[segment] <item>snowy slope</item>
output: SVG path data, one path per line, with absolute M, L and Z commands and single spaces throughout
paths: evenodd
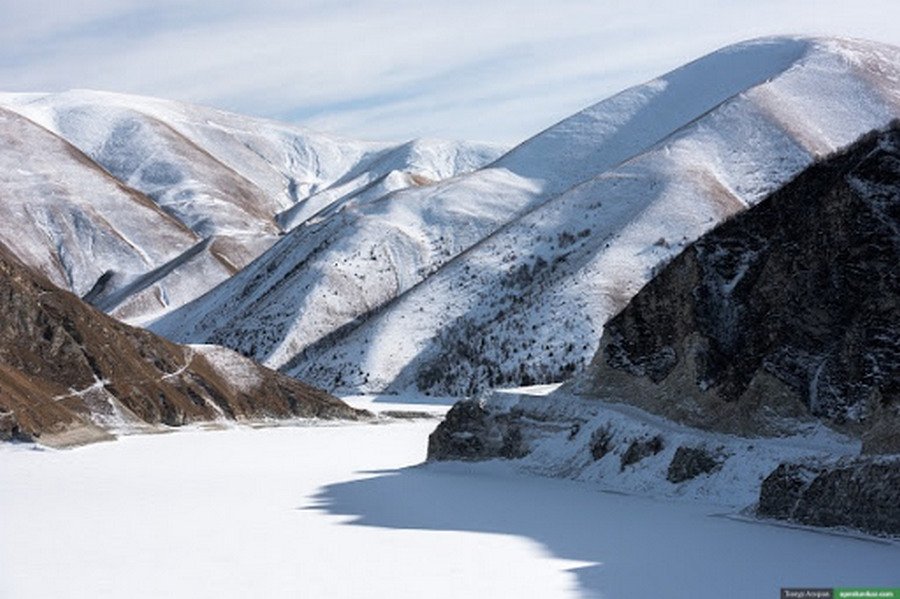
M 269 365 L 283 365 L 306 347 L 400 295 L 431 273 L 435 268 L 488 235 L 510 215 L 510 208 L 537 194 L 538 186 L 503 170 L 490 170 L 468 177 L 452 179 L 416 190 L 403 190 L 372 201 L 363 192 L 323 218 L 316 218 L 294 229 L 261 258 L 205 296 L 151 325 L 152 329 L 171 338 L 223 344 L 264 360 Z M 462 201 L 445 201 L 449 194 Z
M 365 321 L 309 349 L 286 368 L 290 373 L 335 387 L 393 389 L 416 387 L 433 393 L 468 394 L 493 385 L 561 380 L 579 369 L 596 351 L 602 325 L 680 248 L 734 213 L 754 204 L 817 158 L 855 140 L 861 134 L 900 116 L 900 50 L 861 42 L 814 39 L 788 69 L 747 88 L 641 154 L 560 195 L 500 230 Z M 729 66 L 717 58 L 710 78 Z M 741 52 L 728 48 L 714 57 L 742 56 Z M 751 53 L 759 42 L 739 47 Z M 663 79 L 678 79 L 678 70 Z
M 296 229 L 254 265 L 198 301 L 153 324 L 154 330 L 184 341 L 206 341 L 226 344 L 276 367 L 291 366 L 306 349 L 354 325 L 427 279 L 431 274 L 508 223 L 532 211 L 563 192 L 651 148 L 729 98 L 788 69 L 810 50 L 806 40 L 785 39 L 754 42 L 733 47 L 688 65 L 664 77 L 626 91 L 570 117 L 512 150 L 487 168 L 422 189 L 407 189 L 375 201 L 349 201 L 338 218 Z M 376 373 L 380 387 L 386 378 Z M 406 344 L 387 337 L 385 343 L 399 343 Z M 418 353 L 415 342 L 407 348 Z M 335 368 L 347 371 L 343 362 Z
M 0 239 L 21 259 L 48 277 L 56 284 L 80 294 L 87 293 L 106 270 L 112 268 L 124 272 L 140 272 L 172 259 L 196 243 L 199 238 L 180 222 L 170 216 L 145 196 L 126 187 L 97 166 L 73 146 L 19 115 L 0 108 L 0 199 Z
M 372 199 L 403 188 L 428 184 L 448 178 L 458 174 L 473 171 L 491 162 L 505 150 L 502 146 L 491 144 L 465 144 L 432 139 L 417 139 L 378 154 L 371 160 L 356 166 L 326 188 L 311 195 L 278 215 L 278 220 L 287 231 L 334 205 L 337 200 L 342 200 L 341 205 L 352 198 L 358 203 L 365 198 Z
M 576 395 L 565 385 L 540 385 L 529 387 L 496 390 L 486 395 L 479 403 L 493 417 L 503 414 L 518 427 L 528 454 L 513 462 L 516 469 L 544 476 L 589 481 L 609 490 L 626 494 L 715 503 L 741 510 L 750 507 L 758 500 L 761 481 L 781 463 L 808 460 L 831 461 L 859 456 L 861 445 L 859 439 L 839 433 L 813 418 L 792 420 L 790 432 L 779 436 L 743 436 L 687 426 L 641 409 L 620 396 L 588 397 Z M 715 470 L 676 482 L 667 479 L 667 472 L 677 450 L 682 447 L 703 448 L 719 462 Z M 654 439 L 661 438 L 660 450 L 630 465 L 623 457 L 633 441 Z
M 248 268 L 211 293 L 153 325 L 156 330 L 182 341 L 221 343 L 329 388 L 397 390 L 413 386 L 436 393 L 470 393 L 490 385 L 559 380 L 581 367 L 595 353 L 602 324 L 651 276 L 653 269 L 718 222 L 756 202 L 811 162 L 900 114 L 897 48 L 847 40 L 772 38 L 730 46 L 646 84 L 628 90 L 570 117 L 517 147 L 487 168 L 422 189 L 409 189 L 372 201 L 349 202 L 337 218 L 306 222 Z
M 491 145 L 422 140 L 401 145 L 345 140 L 277 123 L 169 101 L 99 92 L 74 91 L 61 94 L 1 94 L 0 106 L 22 115 L 81 150 L 83 164 L 105 172 L 153 203 L 194 241 L 172 252 L 172 244 L 149 240 L 137 249 L 148 254 L 165 251 L 165 260 L 151 259 L 140 267 L 105 256 L 94 256 L 94 271 L 74 278 L 66 287 L 83 295 L 94 287 L 103 273 L 111 271 L 89 297 L 97 305 L 121 318 L 139 322 L 186 303 L 238 271 L 273 244 L 282 232 L 345 196 L 388 177 L 391 172 L 404 173 L 372 191 L 390 191 L 416 182 L 423 183 L 482 166 L 498 155 L 502 149 Z M 7 153 L 7 159 L 26 166 L 41 154 L 27 144 L 17 146 L 17 153 Z M 85 185 L 74 168 L 56 182 L 63 187 Z M 133 227 L 152 231 L 153 224 L 136 217 Z M 61 247 L 58 252 L 91 252 L 84 244 L 78 248 Z M 88 193 L 72 193 L 89 203 Z M 64 156 L 47 156 L 48 160 L 62 161 Z

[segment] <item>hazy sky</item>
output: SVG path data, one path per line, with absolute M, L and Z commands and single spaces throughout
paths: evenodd
M 265 116 L 361 138 L 396 140 L 424 136 L 517 142 L 572 113 L 626 87 L 641 82 L 724 45 L 747 38 L 792 33 L 862 37 L 900 45 L 900 0 L 719 0 L 715 1 L 517 0 L 183 0 L 0 0 L 0 91 L 53 91 L 80 88 L 136 93 L 197 102 L 249 114 Z

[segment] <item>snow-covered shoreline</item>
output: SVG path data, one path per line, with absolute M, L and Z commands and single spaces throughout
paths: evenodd
M 796 434 L 784 437 L 746 437 L 706 431 L 682 425 L 627 404 L 581 397 L 553 384 L 494 392 L 482 403 L 493 413 L 520 412 L 529 453 L 515 464 L 523 472 L 592 483 L 612 492 L 678 500 L 709 502 L 739 510 L 749 507 L 758 499 L 760 482 L 782 462 L 858 456 L 860 451 L 859 440 L 842 435 L 817 422 L 795 423 Z M 682 447 L 699 447 L 719 461 L 713 473 L 699 475 L 676 484 L 667 480 L 667 471 L 677 450 Z M 632 465 L 623 464 L 623 456 L 632 442 L 651 439 L 658 436 L 662 443 L 659 450 Z M 593 456 L 588 449 L 601 429 L 609 436 L 609 450 L 602 456 Z

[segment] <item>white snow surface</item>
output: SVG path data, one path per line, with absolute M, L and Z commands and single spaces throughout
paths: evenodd
M 386 424 L 329 424 L 259 428 L 237 426 L 224 430 L 135 436 L 65 451 L 37 450 L 25 445 L 0 445 L 0 595 L 11 599 L 53 597 L 483 597 L 624 597 L 664 595 L 675 599 L 724 595 L 737 599 L 776 596 L 784 586 L 895 586 L 900 549 L 896 544 L 730 518 L 734 507 L 704 500 L 672 501 L 605 492 L 600 485 L 522 475 L 511 462 L 421 464 L 433 420 Z M 419 408 L 411 396 L 354 398 L 367 408 L 389 401 Z
M 494 145 L 424 139 L 401 144 L 354 141 L 316 133 L 303 128 L 165 100 L 82 90 L 55 94 L 0 94 L 3 123 L 16 124 L 3 158 L 11 163 L 0 189 L 6 203 L 37 204 L 25 225 L 27 233 L 12 248 L 28 263 L 51 275 L 55 282 L 83 296 L 105 272 L 112 272 L 106 289 L 91 300 L 102 309 L 130 322 L 145 322 L 198 297 L 239 270 L 271 246 L 281 233 L 334 202 L 375 182 L 388 181 L 370 192 L 373 197 L 408 185 L 426 183 L 480 167 L 497 157 L 503 148 Z M 48 167 L 54 167 L 52 186 L 46 184 Z
M 293 375 L 331 389 L 364 391 L 420 389 L 439 394 L 460 395 L 515 382 L 564 380 L 595 354 L 603 324 L 669 259 L 716 224 L 762 199 L 812 162 L 900 116 L 900 49 L 879 44 L 839 39 L 767 38 L 728 47 L 588 108 L 527 141 L 485 168 L 423 188 L 410 188 L 371 200 L 350 201 L 299 226 L 247 269 L 203 297 L 150 326 L 177 341 L 221 343 Z

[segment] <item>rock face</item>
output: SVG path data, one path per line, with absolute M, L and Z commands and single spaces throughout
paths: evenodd
M 779 435 L 790 431 L 797 419 L 820 419 L 837 429 L 862 437 L 866 453 L 894 453 L 900 450 L 900 268 L 900 126 L 896 121 L 888 129 L 864 137 L 848 149 L 813 166 L 758 205 L 738 215 L 689 246 L 636 295 L 622 311 L 607 323 L 601 346 L 580 389 L 600 398 L 614 398 L 692 426 L 742 435 Z
M 6 248 L 0 245 L 0 301 L 4 307 L 0 320 L 0 440 L 37 440 L 47 444 L 70 444 L 111 437 L 109 431 L 159 424 L 176 426 L 188 423 L 218 419 L 254 419 L 304 417 L 356 419 L 365 415 L 322 391 L 259 366 L 227 349 L 200 346 L 184 347 L 111 319 L 22 265 Z
M 658 435 L 651 438 L 632 440 L 623 454 L 620 461 L 620 469 L 623 470 L 628 466 L 635 464 L 648 457 L 660 453 L 664 447 L 664 443 L 662 437 Z
M 870 458 L 829 466 L 794 464 L 782 464 L 764 480 L 761 491 L 758 512 L 760 516 L 789 520 L 813 526 L 847 526 L 873 533 L 900 535 L 900 459 Z

